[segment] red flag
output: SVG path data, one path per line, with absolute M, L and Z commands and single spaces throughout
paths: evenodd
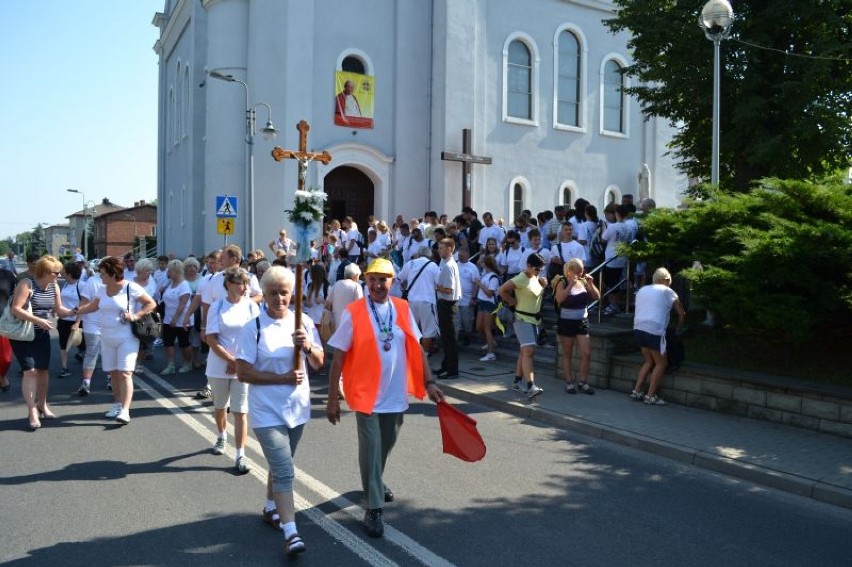
M 464 461 L 474 462 L 482 459 L 486 453 L 486 446 L 476 427 L 476 421 L 458 409 L 445 402 L 436 404 L 443 442 L 443 452 L 454 456 Z

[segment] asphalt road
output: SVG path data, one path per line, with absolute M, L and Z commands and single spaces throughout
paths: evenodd
M 488 455 L 479 463 L 464 463 L 443 454 L 433 404 L 413 403 L 385 475 L 398 500 L 385 508 L 386 538 L 373 541 L 362 534 L 354 416 L 347 415 L 336 427 L 324 420 L 322 390 L 314 396 L 315 411 L 296 454 L 298 523 L 309 550 L 295 561 L 302 565 L 736 565 L 762 566 L 850 565 L 852 554 L 852 512 L 718 475 L 469 404 L 455 402 L 476 419 L 488 446 Z M 198 403 L 190 397 L 202 381 L 200 373 L 162 378 L 146 371 L 137 377 L 137 391 L 130 426 L 120 427 L 102 417 L 112 400 L 98 371 L 92 395 L 82 400 L 75 395 L 78 379 L 53 380 L 51 401 L 60 418 L 34 433 L 27 430 L 18 377 L 12 372 L 13 391 L 0 395 L 0 463 L 0 564 L 18 566 L 73 565 L 274 565 L 283 562 L 283 536 L 259 521 L 264 498 L 265 465 L 255 442 L 249 444 L 254 473 L 240 477 L 233 475 L 231 458 L 210 453 L 214 437 L 209 403 Z

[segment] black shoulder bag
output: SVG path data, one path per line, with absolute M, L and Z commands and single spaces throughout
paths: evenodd
M 152 340 L 160 337 L 162 330 L 162 321 L 160 315 L 157 311 L 152 311 L 141 317 L 137 320 L 131 323 L 131 329 L 134 336 L 141 340 Z M 126 288 L 127 302 L 127 307 L 126 312 L 130 314 L 130 305 L 131 301 L 129 285 L 129 282 Z

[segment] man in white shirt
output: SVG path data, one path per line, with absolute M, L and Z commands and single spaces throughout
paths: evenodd
M 603 267 L 603 277 L 606 290 L 615 289 L 621 280 L 624 269 L 627 265 L 627 258 L 618 254 L 617 248 L 620 243 L 629 243 L 630 229 L 624 222 L 626 211 L 623 204 L 615 209 L 616 222 L 609 224 L 600 237 L 606 242 L 605 255 L 604 259 L 609 262 Z M 621 310 L 619 305 L 623 299 L 623 295 L 619 292 L 613 292 L 609 294 L 609 303 L 603 315 L 615 315 Z
M 357 225 L 351 217 L 348 216 L 344 218 L 343 225 L 345 232 L 344 243 L 343 245 L 347 251 L 350 260 L 357 263 L 360 257 L 361 251 L 362 237 L 358 229 Z
M 425 351 L 429 353 L 434 339 L 438 336 L 439 332 L 436 310 L 436 288 L 439 271 L 438 266 L 430 260 L 431 256 L 431 249 L 427 246 L 422 246 L 411 261 L 405 264 L 399 274 L 399 280 L 405 284 L 407 299 L 411 307 L 412 314 L 422 334 L 421 342 Z
M 136 276 L 135 268 L 136 258 L 132 252 L 129 252 L 124 255 L 123 259 L 125 264 L 124 275 L 124 280 L 129 281 L 135 280 Z
M 481 249 L 484 249 L 489 238 L 495 238 L 498 248 L 501 247 L 506 234 L 502 227 L 495 224 L 491 212 L 486 212 L 483 216 L 483 220 L 484 226 L 479 232 L 478 242 Z
M 480 274 L 475 263 L 469 261 L 470 253 L 466 246 L 458 249 L 458 264 L 462 295 L 458 303 L 458 316 L 455 324 L 455 328 L 461 338 L 462 344 L 466 345 L 470 343 L 469 335 L 473 332 L 475 313 L 475 299 L 479 289 Z
M 550 263 L 557 267 L 550 270 L 551 272 L 561 273 L 563 265 L 573 258 L 577 258 L 586 263 L 586 256 L 584 247 L 578 242 L 573 239 L 573 225 L 568 222 L 564 222 L 560 234 L 560 239 L 551 249 Z
M 338 281 L 330 288 L 328 297 L 326 300 L 326 307 L 331 310 L 335 328 L 336 329 L 339 325 L 344 312 L 347 306 L 353 302 L 363 298 L 363 287 L 359 280 L 361 274 L 361 270 L 357 264 L 352 263 L 347 265 L 344 269 L 344 278 Z
M 454 320 L 457 310 L 457 304 L 462 295 L 460 275 L 458 265 L 453 257 L 455 242 L 450 238 L 445 238 L 439 241 L 438 250 L 441 261 L 438 279 L 436 284 L 438 324 L 444 350 L 444 357 L 436 377 L 440 379 L 447 379 L 458 378 L 458 351 Z
M 341 376 L 347 391 L 347 403 L 355 413 L 361 481 L 366 505 L 363 523 L 368 537 L 383 537 L 383 505 L 394 500 L 394 493 L 382 482 L 385 463 L 396 442 L 410 394 L 422 399 L 425 394 L 436 403 L 443 400 L 443 394 L 432 379 L 425 353 L 417 342 L 420 334 L 407 302 L 389 296 L 394 270 L 391 262 L 385 259 L 375 259 L 366 270 L 367 298 L 349 305 L 338 329 L 327 343 L 336 350 L 329 373 L 329 385 L 326 417 L 333 424 L 340 422 L 339 383 Z
M 527 264 L 527 259 L 530 255 L 535 254 L 541 256 L 546 266 L 549 264 L 551 256 L 551 251 L 543 246 L 541 242 L 542 239 L 540 230 L 538 228 L 534 228 L 529 231 L 528 236 L 529 241 L 521 256 L 520 265 L 525 267 Z

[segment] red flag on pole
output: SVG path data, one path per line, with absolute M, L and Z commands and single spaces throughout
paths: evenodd
M 464 461 L 474 462 L 482 459 L 486 453 L 486 447 L 482 438 L 477 429 L 475 420 L 456 408 L 445 402 L 436 404 L 443 442 L 443 452 L 454 456 Z

